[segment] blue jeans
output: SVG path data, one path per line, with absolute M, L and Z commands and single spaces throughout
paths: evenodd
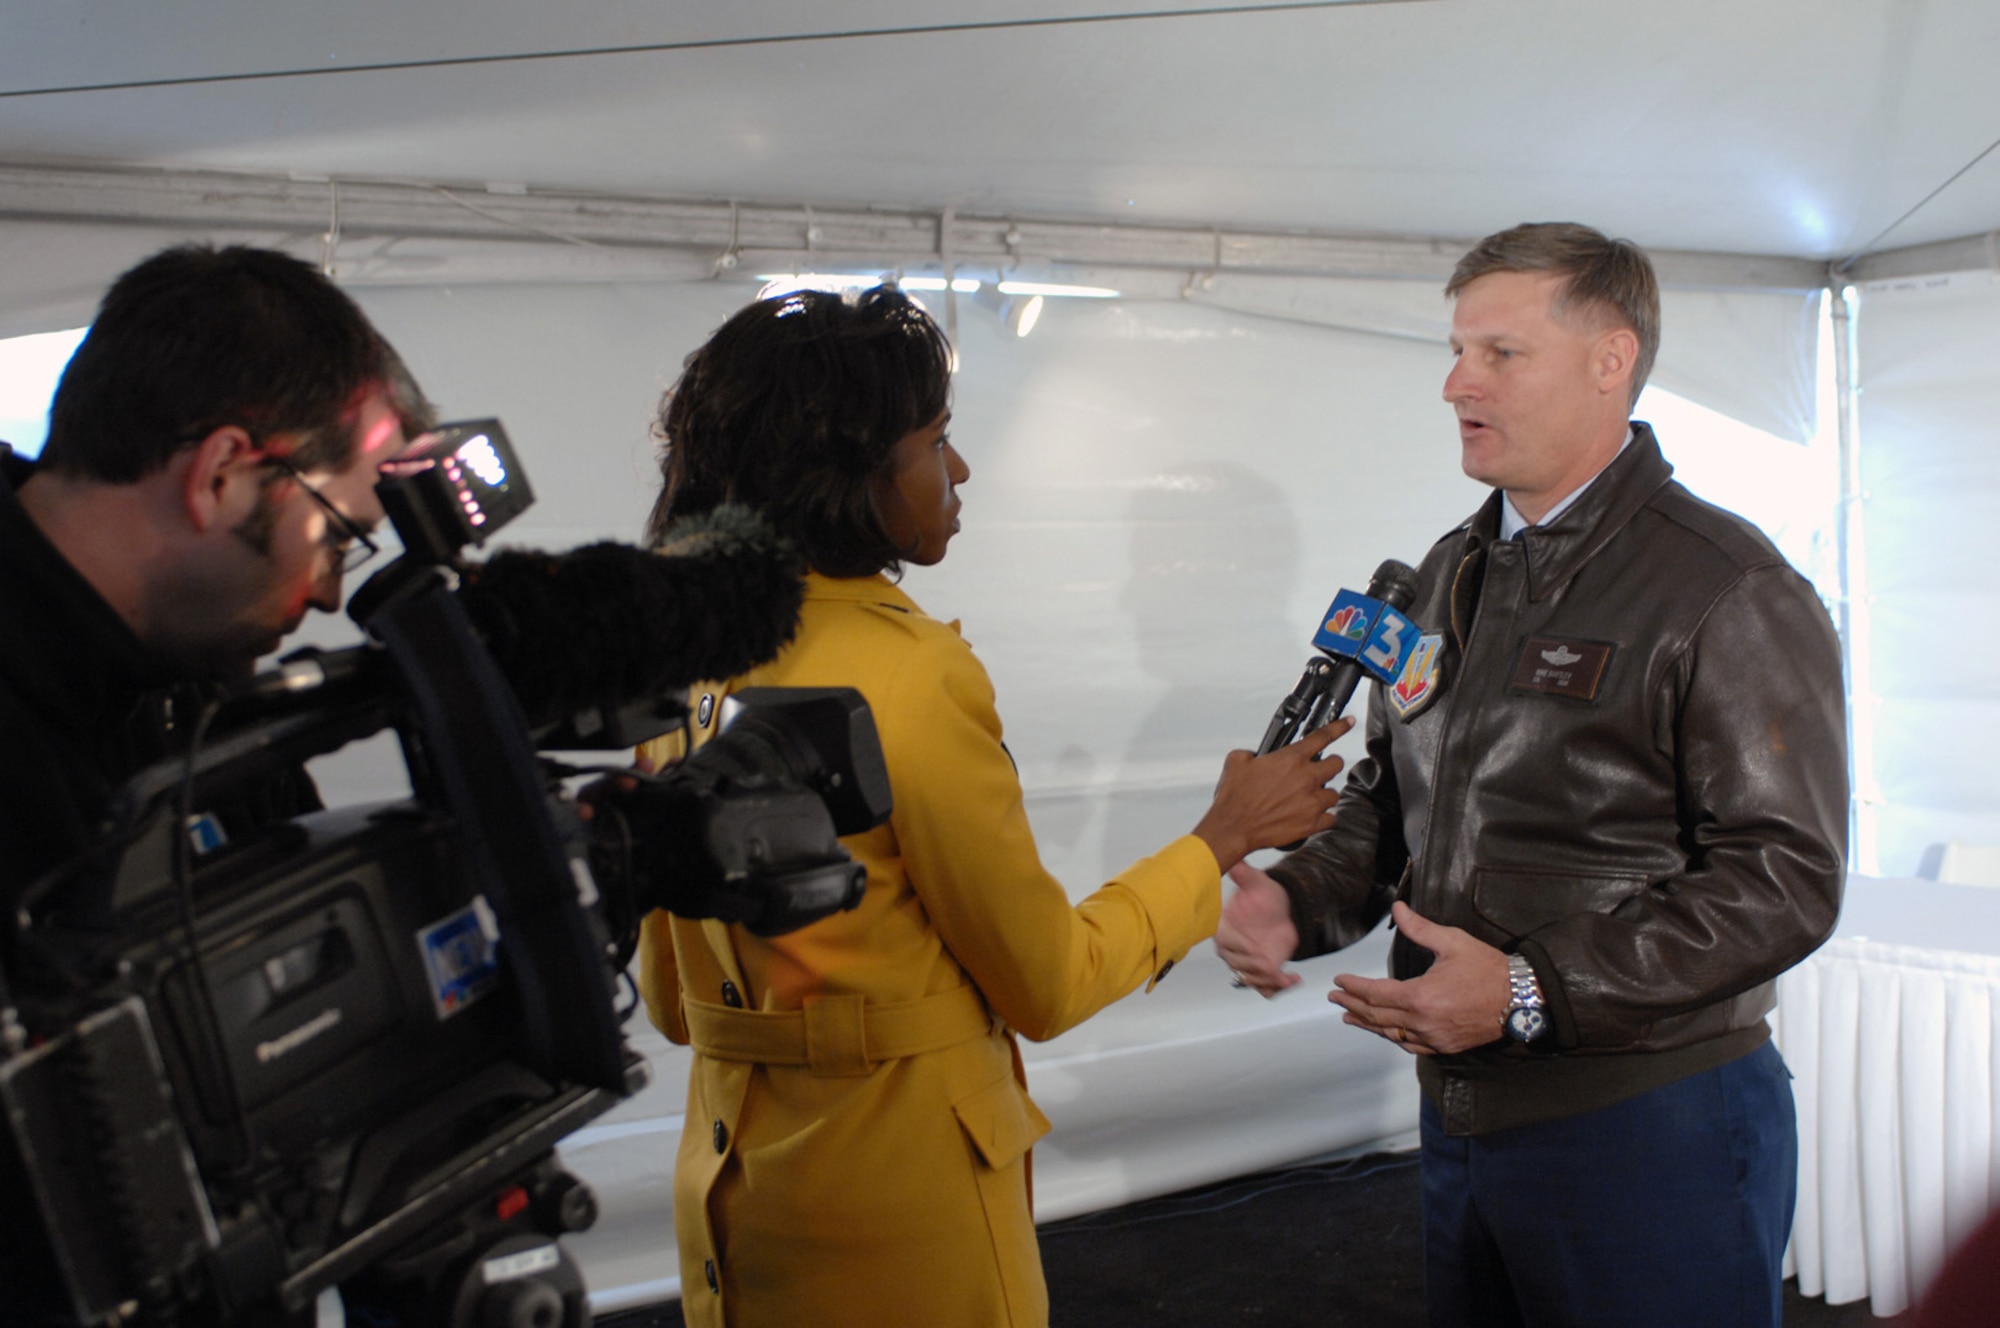
M 1797 1139 L 1790 1076 L 1776 1048 L 1768 1043 L 1735 1061 L 1602 1109 L 1554 1121 L 1473 1137 L 1447 1137 L 1429 1101 L 1421 1116 L 1427 1302 L 1432 1328 L 1745 1328 L 1781 1325 L 1781 1263 L 1792 1220 L 1797 1178 Z

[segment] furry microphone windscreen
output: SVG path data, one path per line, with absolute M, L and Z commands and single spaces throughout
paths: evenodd
M 703 680 L 730 678 L 772 658 L 794 635 L 803 594 L 803 566 L 792 548 L 746 508 L 726 506 L 675 525 L 657 553 L 610 541 L 558 553 L 507 549 L 465 570 L 460 597 L 532 724 L 542 724 L 594 705 L 628 703 Z

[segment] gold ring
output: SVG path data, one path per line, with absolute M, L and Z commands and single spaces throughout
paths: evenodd
M 1393 1033 L 1394 1039 L 1399 1043 L 1405 1043 L 1407 1035 L 1406 1030 L 1401 1026 L 1396 1026 Z

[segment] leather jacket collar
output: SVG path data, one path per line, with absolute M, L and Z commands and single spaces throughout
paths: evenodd
M 1672 468 L 1662 454 L 1649 424 L 1634 420 L 1632 441 L 1602 470 L 1581 497 L 1548 526 L 1529 526 L 1519 537 L 1524 550 L 1530 601 L 1542 602 L 1561 590 L 1604 546 L 1618 534 L 1672 476 Z M 1483 555 L 1487 546 L 1498 540 L 1502 494 L 1496 489 L 1481 508 L 1460 527 L 1466 541 L 1461 561 Z

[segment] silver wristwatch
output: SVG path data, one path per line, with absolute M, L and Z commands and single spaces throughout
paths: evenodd
M 1538 980 L 1531 965 L 1522 955 L 1510 953 L 1507 957 L 1510 983 L 1510 1004 L 1502 1021 L 1508 1036 L 1521 1043 L 1532 1043 L 1545 1037 L 1552 1028 Z

